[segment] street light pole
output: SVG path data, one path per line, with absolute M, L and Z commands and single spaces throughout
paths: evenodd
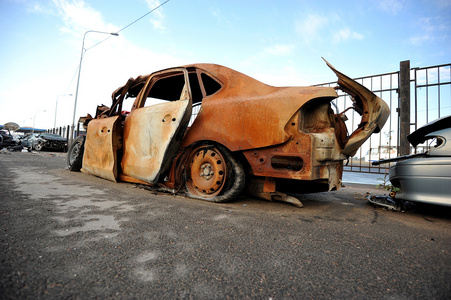
M 55 130 L 56 126 L 57 110 L 57 105 L 59 96 L 60 97 L 67 96 L 72 96 L 72 94 L 61 94 L 63 95 L 58 95 L 56 99 L 55 112 L 54 125 L 53 127 Z
M 91 33 L 89 32 L 94 33 L 106 34 L 116 36 L 118 36 L 118 33 L 113 33 L 90 30 L 86 31 L 83 37 L 82 47 L 81 50 L 80 61 L 78 71 L 78 76 L 76 90 L 74 106 L 73 116 L 70 140 L 71 142 L 73 139 L 74 135 L 75 119 L 77 102 L 78 98 L 79 84 L 81 71 L 82 61 L 85 49 L 84 50 L 84 45 L 86 34 Z
M 33 126 L 32 133 L 34 133 L 35 129 L 35 122 L 36 114 L 40 112 L 46 112 L 46 110 L 42 110 L 44 111 L 39 111 L 34 113 L 33 122 Z

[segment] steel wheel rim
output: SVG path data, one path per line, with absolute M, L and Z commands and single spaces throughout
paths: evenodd
M 225 186 L 225 182 L 227 178 L 227 165 L 224 157 L 218 149 L 214 147 L 208 147 L 202 146 L 195 149 L 191 154 L 190 159 L 188 173 L 189 177 L 187 180 L 187 187 L 192 194 L 204 198 L 211 198 L 219 194 Z

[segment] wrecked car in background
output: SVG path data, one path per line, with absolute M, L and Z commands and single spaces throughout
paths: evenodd
M 434 121 L 420 128 L 406 137 L 413 147 L 426 142 L 429 142 L 429 150 L 425 152 L 374 162 L 373 165 L 377 165 L 392 162 L 398 162 L 389 169 L 389 179 L 392 185 L 399 191 L 391 193 L 392 201 L 403 200 L 451 206 L 451 115 Z
M 16 123 L 12 122 L 8 122 L 3 125 L 4 130 L 0 130 L 0 150 L 5 149 L 5 148 L 9 151 L 20 151 L 22 147 L 19 144 L 19 142 L 17 136 L 13 136 L 10 131 L 15 131 L 19 129 L 21 127 Z
M 305 193 L 340 189 L 344 160 L 355 154 L 357 150 L 373 132 L 379 132 L 388 118 L 389 109 L 386 103 L 366 88 L 338 71 L 326 62 L 338 78 L 338 88 L 353 96 L 353 109 L 361 115 L 361 123 L 353 133 L 348 136 L 343 114 L 334 114 L 330 103 L 339 96 L 333 87 L 276 87 L 267 85 L 234 70 L 216 64 L 195 64 L 163 70 L 144 76 L 129 79 L 127 83 L 113 92 L 111 106 L 98 106 L 95 117 L 88 116 L 83 119 L 87 125 L 87 135 L 76 139 L 68 151 L 67 166 L 70 170 L 83 172 L 114 181 L 118 180 L 156 186 L 175 193 L 183 189 L 189 197 L 216 202 L 230 201 L 246 190 L 249 194 L 268 200 L 286 201 L 302 207 L 300 201 L 289 196 L 285 193 Z M 123 102 L 129 97 L 134 101 L 129 113 L 124 111 Z M 190 124 L 193 108 L 201 105 L 195 120 Z
M 46 133 L 41 133 L 37 135 L 32 134 L 26 142 L 28 147 L 33 150 L 41 151 L 42 150 L 50 150 L 61 151 L 66 152 L 68 143 L 67 144 L 67 139 L 61 136 L 56 134 Z
M 0 130 L 0 149 L 5 148 L 12 146 L 16 146 L 17 144 L 13 137 L 8 131 Z
M 21 137 L 20 138 L 20 145 L 21 145 L 25 148 L 30 148 L 31 150 L 32 142 L 39 134 L 40 133 L 28 133 Z

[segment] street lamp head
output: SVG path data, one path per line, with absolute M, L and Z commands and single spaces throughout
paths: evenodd
M 116 33 L 109 33 L 114 36 L 118 36 L 120 34 Z

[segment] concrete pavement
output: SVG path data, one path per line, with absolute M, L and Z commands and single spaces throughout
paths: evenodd
M 394 212 L 370 206 L 365 199 L 366 192 L 378 192 L 373 185 L 348 183 L 337 192 L 299 195 L 305 208 L 297 208 L 289 204 L 256 200 L 245 196 L 232 203 L 216 204 L 191 199 L 178 195 L 163 194 L 129 183 L 115 183 L 81 173 L 64 170 L 64 154 L 43 152 L 0 154 L 0 168 L 2 175 L 0 182 L 0 250 L 2 254 L 0 266 L 0 299 L 330 299 L 451 299 L 451 229 L 450 210 L 426 206 L 414 211 Z

